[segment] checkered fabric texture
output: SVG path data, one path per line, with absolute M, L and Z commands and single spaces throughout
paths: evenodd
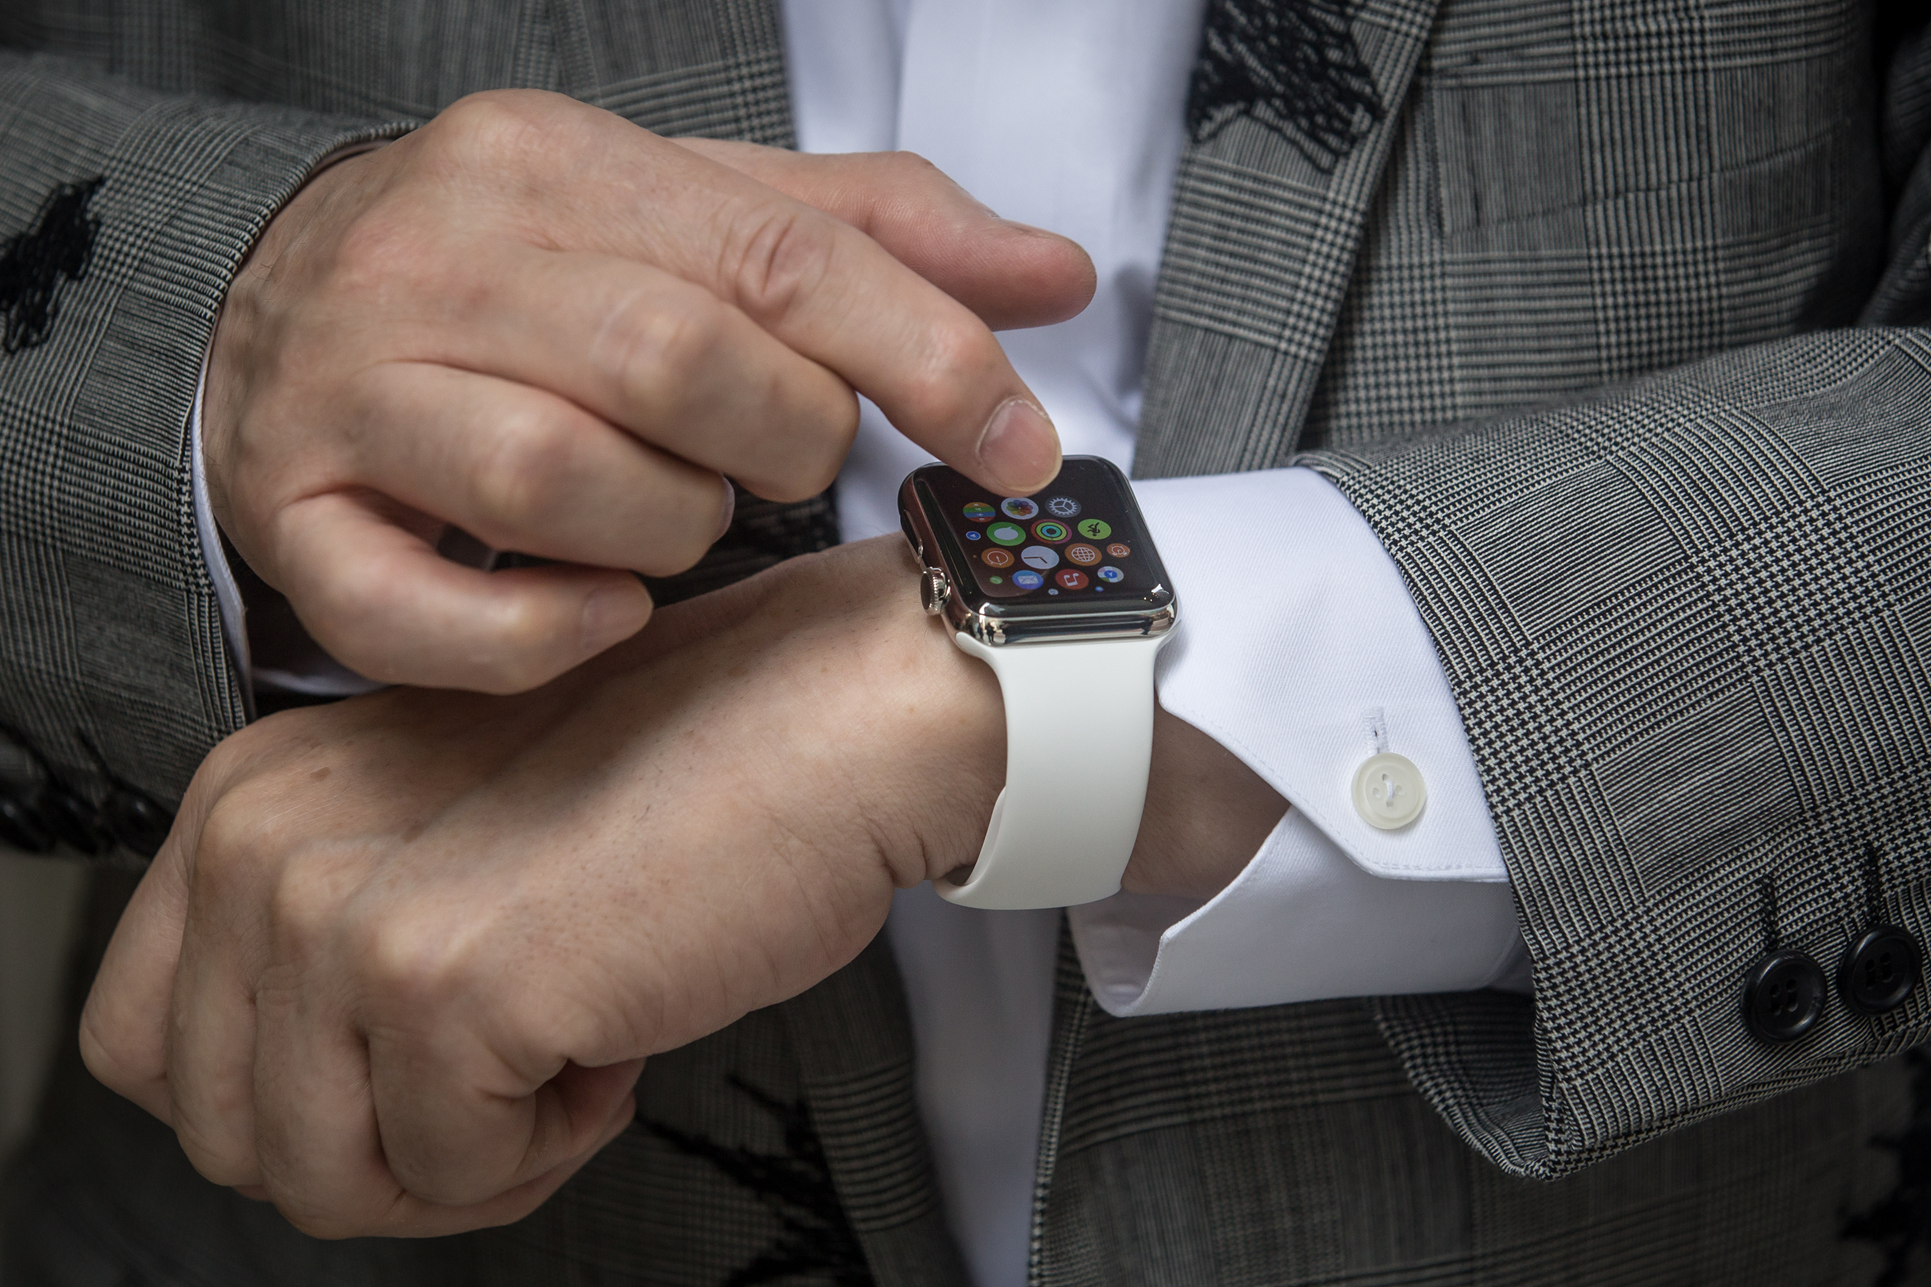
M 1766 943 L 1760 881 L 1777 890 L 1776 937 L 1830 963 L 1865 917 L 1860 853 L 1877 845 L 1885 914 L 1927 936 L 1925 755 L 1931 587 L 1931 309 L 1931 60 L 1914 14 L 1836 0 L 1212 0 L 1195 139 L 1182 165 L 1158 296 L 1137 468 L 1147 477 L 1314 463 L 1352 497 L 1405 571 L 1456 690 L 1522 907 L 1536 997 L 1481 993 L 1114 1021 L 1097 1009 L 1063 955 L 1034 1220 L 1036 1284 L 1894 1284 L 1931 1281 L 1931 1069 L 1892 1056 L 1926 1037 L 1924 995 L 1879 1022 L 1833 1012 L 1805 1041 L 1771 1049 L 1744 1034 L 1739 978 Z M 169 800 L 243 711 L 188 506 L 184 421 L 223 288 L 262 224 L 323 156 L 346 142 L 403 131 L 469 90 L 519 84 L 562 90 L 662 131 L 790 142 L 781 45 L 773 0 L 333 0 L 239 7 L 210 0 L 0 0 L 0 235 L 30 227 L 50 191 L 101 176 L 91 266 L 63 290 L 47 343 L 0 359 L 0 717 L 29 733 L 77 784 L 94 779 L 75 734 L 87 731 L 126 777 Z M 892 960 L 880 943 L 823 986 L 648 1066 L 636 1126 L 523 1225 L 414 1247 L 309 1244 L 266 1210 L 196 1180 L 167 1131 L 88 1080 L 70 1051 L 8 1211 L 7 1266 L 27 1283 L 404 1284 L 964 1283 L 915 1114 L 909 1022 Z M 724 548 L 664 596 L 695 592 L 831 540 L 836 520 L 824 499 L 789 510 L 747 505 Z M 1265 63 L 1299 32 L 1324 43 L 1290 52 L 1350 97 L 1310 104 Z M 102 886 L 95 949 L 127 890 Z

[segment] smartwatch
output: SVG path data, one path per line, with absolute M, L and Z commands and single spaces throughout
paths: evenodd
M 1061 908 L 1116 894 L 1138 832 L 1147 784 L 1153 727 L 1155 659 L 1176 621 L 1176 599 L 1124 474 L 1104 458 L 1074 456 L 1045 490 L 1029 497 L 996 495 L 943 464 L 924 466 L 906 477 L 898 495 L 902 526 L 921 568 L 921 599 L 927 612 L 945 618 L 957 648 L 986 663 L 1000 681 L 1007 732 L 1007 775 L 977 861 L 934 883 L 945 898 L 961 905 L 990 909 Z

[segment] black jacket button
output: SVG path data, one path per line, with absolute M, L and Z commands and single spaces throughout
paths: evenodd
M 1922 953 L 1918 941 L 1910 932 L 1894 926 L 1872 926 L 1848 946 L 1838 970 L 1838 989 L 1845 1002 L 1854 1010 L 1869 1015 L 1879 1015 L 1895 1009 L 1909 999 L 1921 976 Z
M 30 804 L 0 790 L 0 843 L 30 854 L 47 854 L 55 847 L 56 839 L 37 810 Z
M 1808 954 L 1796 949 L 1786 948 L 1764 953 L 1750 968 L 1745 977 L 1744 1014 L 1748 1027 L 1762 1041 L 1781 1042 L 1799 1038 L 1812 1028 L 1823 1011 L 1827 984 L 1822 969 Z
M 108 842 L 102 831 L 102 821 L 98 809 L 88 800 L 55 783 L 49 783 L 42 791 L 39 801 L 39 811 L 49 828 L 58 840 L 80 854 L 96 857 L 105 852 Z
M 104 808 L 107 826 L 117 840 L 133 852 L 145 858 L 153 859 L 172 828 L 173 815 L 145 794 L 125 785 L 118 785 L 109 792 Z

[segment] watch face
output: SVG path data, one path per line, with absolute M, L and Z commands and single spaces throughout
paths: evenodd
M 948 575 L 956 589 L 979 609 L 1001 614 L 1018 607 L 1083 613 L 1133 611 L 1171 601 L 1163 570 L 1123 474 L 1113 464 L 1097 457 L 1067 457 L 1056 480 L 1031 497 L 1007 497 L 990 492 L 945 465 L 928 466 L 915 472 L 911 485 L 939 543 Z

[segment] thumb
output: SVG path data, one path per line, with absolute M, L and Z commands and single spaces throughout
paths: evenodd
M 863 231 L 906 266 L 972 310 L 993 330 L 1047 325 L 1077 315 L 1091 301 L 1096 285 L 1095 267 L 1080 245 L 1058 234 L 999 218 L 930 162 L 908 152 L 808 155 L 753 144 L 703 139 L 672 140 Z

